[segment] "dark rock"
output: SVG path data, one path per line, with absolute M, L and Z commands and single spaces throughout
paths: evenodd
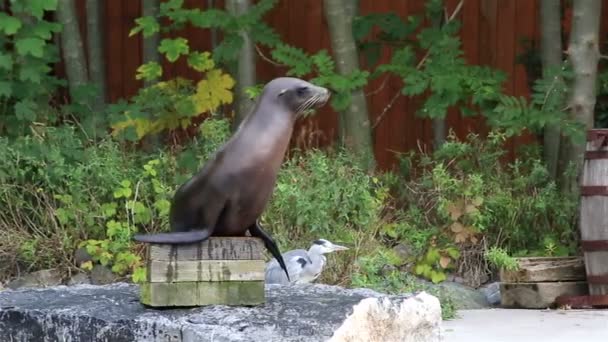
M 82 247 L 77 249 L 76 250 L 74 254 L 74 263 L 79 267 L 84 263 L 89 261 L 93 261 L 93 259 L 91 255 L 87 252 L 86 248 Z
M 389 296 L 366 289 L 349 290 L 334 286 L 311 284 L 286 286 L 278 285 L 266 285 L 266 304 L 253 307 L 231 307 L 218 305 L 196 308 L 152 309 L 139 304 L 137 285 L 119 283 L 104 286 L 82 285 L 71 287 L 62 286 L 44 289 L 14 290 L 0 292 L 0 341 L 127 341 L 300 341 L 415 341 L 419 342 L 439 341 L 441 316 L 438 299 L 425 293 L 415 295 Z
M 117 279 L 117 275 L 112 272 L 108 267 L 102 265 L 96 264 L 92 269 L 90 275 L 90 280 L 91 284 L 98 285 L 103 285 L 113 283 Z
M 492 282 L 481 287 L 479 290 L 486 298 L 490 305 L 498 305 L 501 303 L 500 284 L 499 282 Z
M 446 294 L 453 300 L 456 309 L 478 309 L 487 308 L 491 306 L 484 294 L 468 286 L 454 282 L 446 281 L 432 286 Z
M 403 243 L 400 243 L 394 247 L 393 246 L 393 250 L 398 257 L 404 262 L 408 261 L 413 255 L 413 251 L 412 247 L 407 244 Z
M 44 287 L 60 285 L 62 282 L 62 278 L 61 274 L 58 270 L 54 269 L 48 269 L 46 270 L 42 270 L 26 274 L 18 278 L 13 280 L 7 284 L 7 287 L 12 289 L 23 288 L 27 288 Z
M 71 285 L 87 284 L 91 284 L 91 280 L 88 274 L 84 273 L 80 273 L 74 274 L 69 280 L 67 284 L 68 285 L 73 286 Z

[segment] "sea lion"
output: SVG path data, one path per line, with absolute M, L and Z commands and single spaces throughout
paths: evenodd
M 323 106 L 330 97 L 330 92 L 326 89 L 297 78 L 281 77 L 272 80 L 266 84 L 252 110 L 244 119 L 232 137 L 218 149 L 200 171 L 178 188 L 171 202 L 169 217 L 172 232 L 133 236 L 136 241 L 151 243 L 184 244 L 201 242 L 211 236 L 244 236 L 247 230 L 253 236 L 261 238 L 269 251 L 290 278 L 277 244 L 260 225 L 259 218 L 265 209 L 275 186 L 277 175 L 287 150 L 296 120 L 304 111 Z

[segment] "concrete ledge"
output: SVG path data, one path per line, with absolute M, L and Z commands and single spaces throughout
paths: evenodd
M 266 286 L 267 302 L 263 305 L 248 307 L 233 307 L 217 305 L 188 309 L 167 309 L 161 310 L 144 307 L 138 300 L 138 285 L 119 283 L 104 286 L 80 285 L 70 287 L 60 286 L 41 289 L 9 290 L 0 292 L 0 341 L 110 341 L 114 342 L 131 341 L 313 341 L 389 341 L 395 339 L 402 341 L 439 341 L 441 317 L 439 302 L 436 298 L 425 293 L 415 295 L 389 296 L 366 289 L 348 289 L 324 285 Z M 359 332 L 353 338 L 352 330 L 348 326 L 359 327 Z M 382 326 L 378 326 L 377 322 L 385 322 Z

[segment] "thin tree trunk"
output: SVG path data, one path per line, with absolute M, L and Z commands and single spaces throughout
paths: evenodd
M 236 87 L 235 92 L 235 105 L 236 113 L 233 123 L 233 128 L 235 131 L 240 123 L 250 110 L 252 103 L 245 91 L 248 87 L 256 85 L 256 56 L 253 42 L 247 30 L 240 32 L 243 43 L 239 51 L 235 68 Z M 234 16 L 239 16 L 248 12 L 251 6 L 251 0 L 226 0 L 226 9 Z
M 541 56 L 543 72 L 546 76 L 550 69 L 559 68 L 562 63 L 561 19 L 560 6 L 560 0 L 541 0 L 540 21 L 541 19 Z M 543 137 L 543 155 L 549 174 L 556 181 L 558 173 L 558 164 L 560 145 L 560 127 L 555 124 L 550 124 L 545 127 Z M 563 83 L 563 79 L 556 75 L 556 82 Z
M 594 117 L 594 109 L 596 101 L 597 71 L 598 62 L 600 57 L 599 48 L 599 32 L 602 0 L 573 0 L 573 16 L 568 53 L 574 72 L 574 80 L 569 104 L 571 117 L 589 129 L 593 127 Z M 578 193 L 580 176 L 582 169 L 585 146 L 585 140 L 581 143 L 574 143 L 569 141 L 567 160 L 575 166 L 575 177 L 563 177 L 562 190 L 572 194 Z
M 94 100 L 93 107 L 95 111 L 100 112 L 104 109 L 106 98 L 106 85 L 103 41 L 104 42 L 104 26 L 102 21 L 103 15 L 102 9 L 103 1 L 95 0 L 86 0 L 87 29 L 88 57 L 89 76 L 92 83 L 98 87 L 98 95 Z
M 83 45 L 79 29 L 76 13 L 74 0 L 59 0 L 57 10 L 57 19 L 63 26 L 63 30 L 61 34 L 61 40 L 64 59 L 70 94 L 73 102 L 76 100 L 76 92 L 79 86 L 85 85 L 88 81 L 88 75 L 84 53 Z
M 156 33 L 148 37 L 143 37 L 143 63 L 154 62 L 160 63 L 160 52 L 158 51 L 158 47 L 160 43 L 160 37 L 158 33 Z M 141 4 L 142 8 L 142 16 L 152 16 L 158 18 L 160 2 L 160 0 L 142 0 Z M 147 86 L 153 85 L 157 81 L 154 80 L 150 81 L 144 81 L 144 85 Z
M 446 122 L 446 116 L 441 118 L 434 118 L 432 121 L 433 137 L 434 149 L 436 150 L 443 145 L 446 139 L 446 129 L 447 131 Z M 443 14 L 441 10 L 440 12 L 434 13 L 432 19 L 432 24 L 436 29 L 440 29 L 442 24 L 442 16 Z
M 353 19 L 358 10 L 358 0 L 324 0 L 324 12 L 328 25 L 332 49 L 338 73 L 342 75 L 348 75 L 359 68 L 358 56 L 352 30 Z M 360 158 L 361 165 L 367 169 L 373 169 L 375 165 L 371 128 L 368 112 L 367 103 L 363 89 L 359 89 L 352 92 L 349 108 L 339 115 L 340 139 L 343 144 Z

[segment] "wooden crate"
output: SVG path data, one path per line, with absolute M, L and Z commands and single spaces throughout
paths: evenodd
M 212 237 L 201 243 L 184 245 L 150 244 L 147 257 L 147 281 L 140 285 L 140 302 L 146 305 L 156 307 L 187 306 L 197 306 L 221 304 L 226 305 L 257 305 L 265 302 L 264 285 L 265 262 L 263 258 L 263 243 L 261 239 L 252 237 Z
M 536 309 L 545 308 L 553 306 L 557 297 L 572 295 L 583 295 L 588 292 L 587 287 L 584 262 L 582 257 L 533 257 L 529 258 L 517 258 L 519 269 L 514 271 L 500 270 L 500 283 L 501 305 L 505 307 L 510 307 Z

